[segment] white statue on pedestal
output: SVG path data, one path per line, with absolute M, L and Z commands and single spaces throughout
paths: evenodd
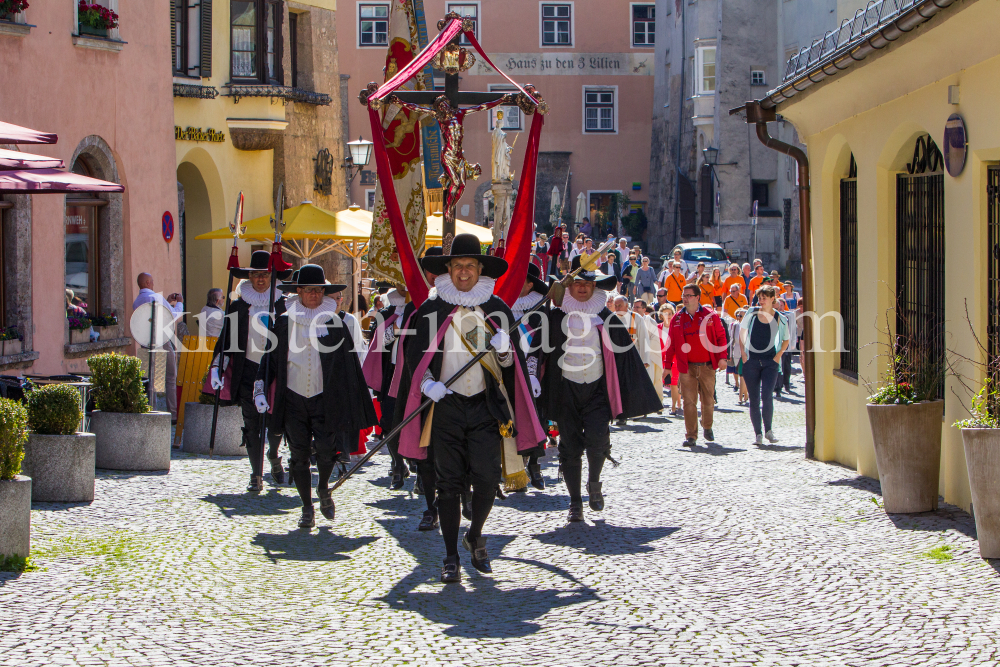
M 492 163 L 493 168 L 492 175 L 493 182 L 509 181 L 513 179 L 514 173 L 510 171 L 510 156 L 513 150 L 512 146 L 506 143 L 506 134 L 502 129 L 503 110 L 497 110 L 496 115 L 494 131 L 492 133 L 492 154 L 493 158 Z

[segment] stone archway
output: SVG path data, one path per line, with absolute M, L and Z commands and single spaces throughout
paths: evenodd
M 190 312 L 197 313 L 205 303 L 205 298 L 210 288 L 219 287 L 225 289 L 224 285 L 213 285 L 212 256 L 213 242 L 195 239 L 199 235 L 212 231 L 212 208 L 207 185 L 201 172 L 195 164 L 184 161 L 177 167 L 177 182 L 183 193 L 183 208 L 178 211 L 183 231 L 183 237 L 181 251 L 184 270 L 185 302 Z M 197 319 L 188 318 L 187 324 L 192 334 L 201 334 L 197 329 Z

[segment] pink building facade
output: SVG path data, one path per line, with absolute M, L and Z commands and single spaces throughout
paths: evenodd
M 574 219 L 578 195 L 582 192 L 589 212 L 607 205 L 612 192 L 628 196 L 634 208 L 644 208 L 649 185 L 650 115 L 653 93 L 655 4 L 613 0 L 470 2 L 423 0 L 429 37 L 436 35 L 436 22 L 451 10 L 475 20 L 478 39 L 493 61 L 519 83 L 533 83 L 551 107 L 543 130 L 536 193 L 536 222 L 542 230 L 548 227 L 553 186 L 564 201 L 563 219 Z M 352 0 L 338 5 L 338 39 L 347 137 L 372 139 L 367 114 L 356 96 L 369 81 L 382 82 L 389 1 Z M 466 119 L 465 152 L 468 161 L 481 163 L 485 176 L 470 182 L 458 208 L 458 218 L 484 223 L 486 207 L 483 199 L 489 187 L 492 113 Z M 518 179 L 528 137 L 514 138 L 527 132 L 531 120 L 513 108 L 504 108 L 508 142 L 515 141 L 511 164 Z M 506 81 L 483 63 L 479 62 L 461 77 L 461 89 L 473 91 L 507 91 Z M 373 162 L 349 186 L 353 202 L 371 210 L 376 187 Z M 443 76 L 435 82 L 443 89 Z
M 121 17 L 118 28 L 95 34 L 81 26 L 74 0 L 34 1 L 23 13 L 0 21 L 0 90 L 4 91 L 0 120 L 58 134 L 57 145 L 20 145 L 22 151 L 61 158 L 70 170 L 124 185 L 124 193 L 86 196 L 60 194 L 1 196 L 0 271 L 2 291 L 0 314 L 3 327 L 17 326 L 24 338 L 21 354 L 0 354 L 0 374 L 35 373 L 48 375 L 87 371 L 86 357 L 103 351 L 133 352 L 128 325 L 138 272 L 152 273 L 157 291 L 182 292 L 177 232 L 177 191 L 170 64 L 169 0 L 118 4 L 116 0 L 102 0 Z M 93 342 L 72 343 L 67 322 L 67 290 L 73 291 L 75 307 L 92 315 L 115 313 L 122 324 Z M 174 223 L 174 238 L 165 241 L 164 218 Z

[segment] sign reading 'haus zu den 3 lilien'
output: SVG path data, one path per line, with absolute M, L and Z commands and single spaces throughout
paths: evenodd
M 216 131 L 212 128 L 203 131 L 201 128 L 197 128 L 190 126 L 183 128 L 179 126 L 175 126 L 175 140 L 185 140 L 199 142 L 224 142 L 225 133 Z
M 493 61 L 515 79 L 521 75 L 653 75 L 654 57 L 653 53 L 499 53 L 491 56 Z M 495 70 L 478 58 L 469 74 L 476 75 L 495 75 Z

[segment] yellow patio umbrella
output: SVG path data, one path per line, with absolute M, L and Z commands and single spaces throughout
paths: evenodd
M 455 224 L 456 230 L 456 234 L 469 233 L 474 235 L 484 244 L 492 244 L 493 240 L 492 230 L 486 227 L 481 226 L 458 219 L 456 219 Z M 428 245 L 438 244 L 442 242 L 443 217 L 440 213 L 436 213 L 427 217 L 427 229 L 426 238 Z

